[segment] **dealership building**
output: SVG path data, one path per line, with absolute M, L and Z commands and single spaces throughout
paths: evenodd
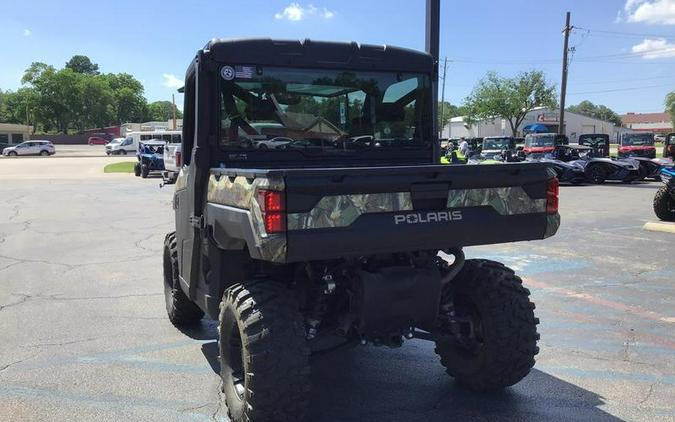
M 631 113 L 621 116 L 622 121 L 625 126 L 635 131 L 652 132 L 656 134 L 660 134 L 665 135 L 674 131 L 670 114 L 665 112 L 661 113 Z
M 465 117 L 456 117 L 451 119 L 450 123 L 443 128 L 442 138 L 448 138 L 500 136 L 512 136 L 511 127 L 507 120 L 498 118 L 482 120 L 469 125 L 465 121 Z M 564 131 L 572 143 L 575 143 L 581 134 L 608 134 L 611 140 L 618 140 L 620 133 L 631 132 L 631 129 L 615 125 L 614 123 L 579 114 L 566 111 Z M 550 132 L 557 133 L 559 128 L 559 109 L 537 108 L 528 113 L 518 129 L 518 136 L 524 136 L 522 129 L 528 125 L 537 124 L 546 126 Z
M 0 144 L 15 144 L 23 142 L 25 140 L 29 140 L 32 132 L 32 126 L 24 125 L 20 124 L 0 123 Z

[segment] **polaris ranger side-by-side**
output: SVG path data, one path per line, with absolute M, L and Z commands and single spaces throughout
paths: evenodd
M 230 418 L 235 421 L 300 421 L 308 402 L 310 353 L 355 344 L 398 346 L 408 337 L 434 341 L 441 363 L 458 382 L 474 390 L 491 390 L 513 385 L 529 373 L 538 351 L 535 308 L 520 278 L 501 263 L 485 260 L 465 260 L 462 247 L 551 237 L 559 229 L 558 183 L 550 169 L 540 163 L 509 163 L 497 166 L 440 166 L 435 123 L 436 58 L 429 54 L 400 48 L 344 43 L 250 39 L 246 40 L 211 40 L 198 54 L 186 72 L 182 169 L 177 179 L 173 203 L 177 230 L 165 236 L 164 281 L 168 318 L 177 326 L 196 323 L 205 315 L 218 321 L 222 390 Z M 284 142 L 282 148 L 255 148 L 256 141 Z

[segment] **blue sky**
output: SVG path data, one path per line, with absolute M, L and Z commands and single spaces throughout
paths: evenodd
M 212 37 L 241 37 L 306 38 L 396 45 L 418 49 L 424 49 L 424 0 L 354 1 L 313 0 L 309 2 L 268 0 L 154 1 L 135 0 L 95 1 L 0 0 L 0 89 L 18 89 L 23 71 L 33 61 L 41 61 L 60 67 L 74 54 L 87 54 L 105 72 L 129 72 L 144 83 L 148 100 L 170 99 L 195 51 Z M 525 70 L 542 69 L 551 82 L 559 84 L 564 12 L 570 9 L 575 30 L 570 42 L 576 49 L 570 70 L 568 105 L 586 99 L 606 105 L 620 113 L 662 111 L 664 95 L 675 88 L 675 0 L 508 0 L 444 0 L 442 4 L 441 54 L 449 58 L 445 98 L 458 105 L 479 79 L 490 70 L 509 76 Z

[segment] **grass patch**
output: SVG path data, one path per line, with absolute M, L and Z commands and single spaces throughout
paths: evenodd
M 128 161 L 124 162 L 113 163 L 109 164 L 104 167 L 104 173 L 133 173 L 134 167 L 135 162 Z

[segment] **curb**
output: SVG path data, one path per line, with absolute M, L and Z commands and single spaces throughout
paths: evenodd
M 643 230 L 659 232 L 670 233 L 675 234 L 675 222 L 648 222 L 643 226 Z

